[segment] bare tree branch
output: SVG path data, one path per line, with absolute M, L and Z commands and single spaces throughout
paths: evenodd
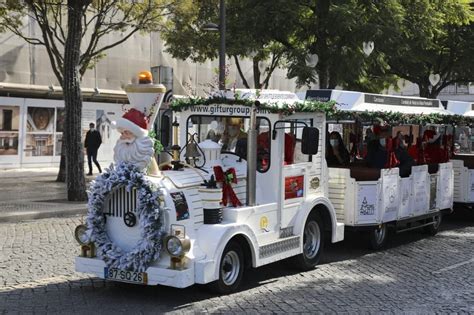
M 233 55 L 236 65 L 238 72 L 242 80 L 243 85 L 247 88 L 249 89 L 250 87 L 243 73 L 241 68 L 240 63 L 237 56 L 235 55 Z
M 278 65 L 279 63 L 279 61 L 283 54 L 281 53 L 277 53 L 279 54 L 273 54 L 272 56 L 272 60 L 270 66 L 263 84 L 265 88 L 268 88 L 269 84 L 269 81 L 271 76 Z
M 51 63 L 52 69 L 56 76 L 61 86 L 63 82 L 63 54 L 59 50 L 57 46 L 53 36 L 48 22 L 47 7 L 41 7 L 41 3 L 35 2 L 30 0 L 30 9 L 33 13 L 40 28 L 42 33 L 45 47 Z

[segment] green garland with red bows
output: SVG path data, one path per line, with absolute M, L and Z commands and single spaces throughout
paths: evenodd
M 410 124 L 418 124 L 422 125 L 431 124 L 460 125 L 474 125 L 474 117 L 458 115 L 446 115 L 437 113 L 423 114 L 410 114 L 399 112 L 377 112 L 367 111 L 359 112 L 338 110 L 336 101 L 323 102 L 311 101 L 305 101 L 292 104 L 284 103 L 275 104 L 271 103 L 261 103 L 259 108 L 266 110 L 271 113 L 276 113 L 288 116 L 298 112 L 324 112 L 329 120 L 341 121 L 348 120 L 352 120 L 364 122 L 373 122 L 377 120 L 381 120 L 391 125 Z M 246 99 L 230 99 L 219 97 L 211 98 L 190 98 L 174 100 L 170 106 L 173 111 L 180 112 L 194 106 L 220 104 L 227 105 L 252 106 L 255 101 Z
M 325 112 L 326 114 L 331 113 L 336 111 L 336 102 L 334 101 L 324 102 L 308 101 L 306 102 L 300 102 L 292 104 L 284 103 L 272 104 L 274 103 L 260 103 L 259 109 L 265 110 L 271 113 L 275 113 L 282 114 L 286 116 L 299 112 Z M 171 110 L 179 112 L 188 109 L 194 106 L 219 104 L 228 105 L 235 105 L 251 107 L 255 102 L 254 100 L 242 99 L 230 99 L 219 97 L 214 97 L 212 98 L 190 98 L 174 100 L 170 106 Z

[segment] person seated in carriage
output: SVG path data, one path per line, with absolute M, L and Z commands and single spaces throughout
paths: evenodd
M 350 162 L 350 156 L 348 151 L 345 147 L 341 136 L 339 132 L 335 131 L 330 133 L 326 153 L 326 160 L 329 167 L 336 166 L 348 166 Z
M 227 119 L 224 131 L 222 137 L 220 141 L 222 145 L 222 152 L 227 151 L 231 152 L 242 151 L 237 147 L 246 142 L 238 140 L 247 140 L 247 134 L 243 130 L 243 119 L 241 118 L 232 117 Z
M 426 163 L 431 164 L 441 163 L 445 162 L 445 156 L 444 151 L 441 146 L 441 134 L 437 133 L 434 127 L 427 127 L 430 129 L 425 130 L 422 140 L 423 140 L 423 148 L 424 158 Z
M 411 168 L 415 163 L 405 148 L 397 144 L 396 139 L 391 138 L 389 127 L 381 127 L 381 129 L 375 128 L 374 133 L 377 138 L 368 143 L 368 152 L 366 158 L 366 162 L 369 167 L 381 169 L 385 168 L 398 167 L 400 176 L 405 178 L 411 174 Z

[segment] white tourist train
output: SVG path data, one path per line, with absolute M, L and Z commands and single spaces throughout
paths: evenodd
M 267 102 L 255 95 L 258 102 L 229 98 L 179 100 L 173 107 L 171 160 L 160 164 L 160 171 L 138 171 L 133 165 L 118 163 L 99 176 L 91 186 L 87 224 L 79 226 L 75 232 L 82 251 L 75 261 L 76 270 L 110 280 L 152 285 L 163 285 L 182 288 L 198 283 L 212 285 L 219 293 L 228 293 L 236 290 L 240 284 L 244 270 L 249 267 L 254 268 L 287 258 L 293 259 L 294 265 L 304 270 L 312 268 L 319 262 L 325 243 L 343 241 L 345 226 L 368 228 L 377 247 L 386 239 L 386 227 L 404 225 L 404 229 L 423 226 L 436 233 L 441 221 L 441 210 L 452 208 L 453 173 L 451 162 L 440 164 L 434 172 L 427 165 L 415 166 L 409 177 L 400 178 L 397 168 L 379 170 L 376 176 L 367 169 L 343 168 L 328 168 L 326 161 L 327 127 L 323 104 Z M 159 107 L 164 89 L 151 84 L 127 87 L 132 107 L 138 107 L 154 102 L 153 118 Z M 366 172 L 370 178 L 358 179 L 356 173 Z

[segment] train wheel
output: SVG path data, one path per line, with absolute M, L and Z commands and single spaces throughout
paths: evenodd
M 223 252 L 220 264 L 219 271 L 219 279 L 211 284 L 213 291 L 222 294 L 228 294 L 236 291 L 240 284 L 243 276 L 244 264 L 244 258 L 243 251 L 239 243 L 235 241 L 230 241 L 227 245 Z
M 437 234 L 441 223 L 442 221 L 442 217 L 441 213 L 439 213 L 431 219 L 433 219 L 433 224 L 425 227 L 424 230 L 428 234 L 433 236 Z
M 303 270 L 309 270 L 313 268 L 318 264 L 323 251 L 324 243 L 324 233 L 323 224 L 321 218 L 317 215 L 313 215 L 308 218 L 304 228 L 303 241 L 303 253 L 299 255 L 294 258 L 294 262 L 297 268 Z
M 374 250 L 378 250 L 384 247 L 385 244 L 387 240 L 388 234 L 388 232 L 386 224 L 381 224 L 380 226 L 374 229 L 369 232 L 369 248 Z

